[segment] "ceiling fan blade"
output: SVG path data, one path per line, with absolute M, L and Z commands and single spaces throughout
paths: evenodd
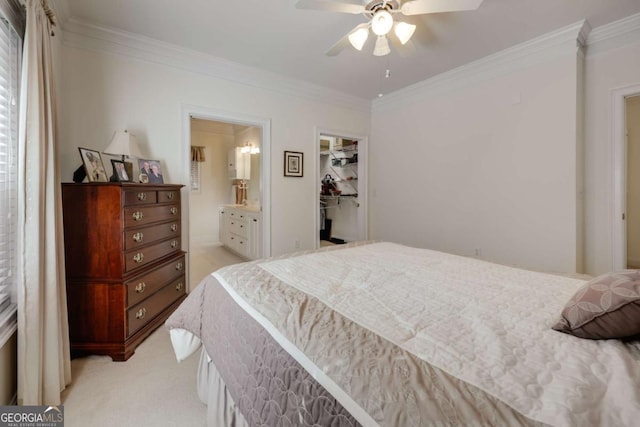
M 325 55 L 330 56 L 335 56 L 339 54 L 343 49 L 349 45 L 348 35 L 347 37 L 346 35 L 333 45 L 330 49 L 325 52 Z
M 347 3 L 336 0 L 298 0 L 296 3 L 296 8 L 301 9 L 307 9 L 343 13 L 358 14 L 363 13 L 365 9 L 362 4 L 355 4 Z
M 361 28 L 368 28 L 370 23 L 363 23 L 356 26 L 343 37 L 334 44 L 330 49 L 325 52 L 325 55 L 330 56 L 335 56 L 339 54 L 342 50 L 350 44 L 349 40 L 349 36 Z
M 435 13 L 460 11 L 473 10 L 477 9 L 484 0 L 411 0 L 403 4 L 400 10 L 403 15 L 413 15 Z

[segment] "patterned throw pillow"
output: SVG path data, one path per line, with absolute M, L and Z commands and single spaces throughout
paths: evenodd
M 553 329 L 583 338 L 594 339 L 604 339 L 627 338 L 640 335 L 640 270 L 626 270 L 618 272 L 610 273 L 595 278 L 591 280 L 578 290 L 565 306 L 561 314 L 561 318 Z

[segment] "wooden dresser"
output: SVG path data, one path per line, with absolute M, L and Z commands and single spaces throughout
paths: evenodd
M 165 185 L 122 183 L 63 183 L 62 187 L 67 299 L 71 350 L 74 356 L 85 354 L 105 354 L 118 361 L 125 361 L 134 353 L 136 346 L 164 321 L 185 297 L 185 253 L 181 249 L 181 220 L 180 185 Z

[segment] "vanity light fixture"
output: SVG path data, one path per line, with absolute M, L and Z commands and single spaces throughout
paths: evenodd
M 260 151 L 259 147 L 254 147 L 251 143 L 247 141 L 241 148 L 240 152 L 244 154 L 258 154 L 261 152 Z

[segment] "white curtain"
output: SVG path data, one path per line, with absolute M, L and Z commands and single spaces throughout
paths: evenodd
M 56 121 L 51 37 L 54 17 L 45 0 L 26 0 L 26 27 L 24 41 L 20 114 L 19 151 L 18 207 L 18 403 L 22 405 L 60 405 L 61 392 L 71 380 L 65 281 L 60 188 L 56 155 Z

